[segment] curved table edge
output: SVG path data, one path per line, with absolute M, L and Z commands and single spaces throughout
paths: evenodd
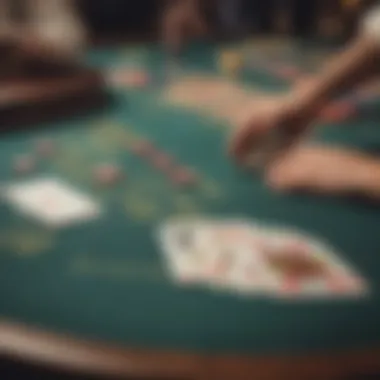
M 270 380 L 318 378 L 340 379 L 347 375 L 380 373 L 380 349 L 354 351 L 321 355 L 285 356 L 202 355 L 183 352 L 178 352 L 128 349 L 96 342 L 81 340 L 29 327 L 25 325 L 0 320 L 0 355 L 8 358 L 20 360 L 26 363 L 41 365 L 60 370 L 78 373 L 103 375 L 115 377 L 133 376 L 152 379 L 156 378 L 207 379 L 247 379 L 258 378 Z

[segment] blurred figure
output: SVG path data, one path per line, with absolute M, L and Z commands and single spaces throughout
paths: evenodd
M 164 12 L 162 23 L 162 38 L 166 47 L 177 53 L 189 40 L 203 36 L 211 32 L 210 23 L 206 14 L 214 14 L 225 36 L 235 36 L 242 28 L 243 23 L 242 14 L 242 0 L 211 0 L 207 2 L 199 0 L 172 0 L 167 2 Z
M 290 1 L 284 0 L 210 0 L 206 1 L 196 0 L 173 0 L 167 1 L 162 24 L 163 38 L 166 45 L 170 45 L 177 50 L 188 41 L 210 31 L 212 22 L 205 15 L 212 14 L 211 19 L 215 19 L 218 31 L 223 37 L 232 38 L 242 36 L 247 32 L 252 31 L 262 33 L 280 33 L 310 36 L 316 32 L 316 18 L 318 13 L 317 0 L 294 0 Z M 282 25 L 278 27 L 279 18 Z
M 201 8 L 199 0 L 173 0 L 168 2 L 164 10 L 162 25 L 162 39 L 165 46 L 168 50 L 174 53 L 178 53 L 187 41 L 205 34 L 208 26 Z
M 63 59 L 73 59 L 80 53 L 86 42 L 86 31 L 76 11 L 75 5 L 72 0 L 0 0 L 0 38 L 2 41 L 7 40 L 11 40 L 25 45 L 34 50 L 40 51 Z

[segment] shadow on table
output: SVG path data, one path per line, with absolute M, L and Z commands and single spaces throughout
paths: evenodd
M 105 380 L 109 378 L 106 376 L 92 376 L 76 374 L 72 372 L 50 369 L 42 366 L 25 364 L 17 361 L 4 358 L 0 358 L 0 379 L 5 380 L 11 380 L 15 379 L 20 380 Z M 144 380 L 170 380 L 168 379 L 159 378 L 153 377 L 155 378 L 144 377 Z M 125 380 L 142 380 L 142 378 L 129 377 Z M 172 380 L 186 380 L 184 379 L 169 379 Z
M 95 376 L 81 375 L 70 372 L 54 370 L 42 366 L 25 364 L 17 361 L 4 358 L 0 358 L 0 378 L 6 380 L 16 379 L 21 380 L 104 380 L 108 378 L 105 376 Z M 345 378 L 340 377 L 336 379 L 331 378 L 327 379 L 320 379 L 323 380 L 380 380 L 380 373 L 363 373 L 361 374 L 354 374 Z M 124 380 L 193 380 L 191 379 L 183 379 L 179 378 L 175 379 L 167 379 L 154 377 L 134 378 L 131 377 L 126 379 L 124 376 Z M 297 379 L 300 380 L 309 380 L 307 379 Z M 291 380 L 297 380 L 296 378 Z

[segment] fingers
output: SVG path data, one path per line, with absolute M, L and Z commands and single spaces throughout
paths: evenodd
M 284 155 L 280 156 L 268 166 L 265 177 L 266 182 L 268 186 L 277 191 L 283 192 L 292 191 L 302 191 L 315 187 L 319 177 L 318 166 L 308 158 L 307 151 L 302 147 L 294 147 L 287 151 Z
M 230 155 L 240 162 L 244 161 L 244 160 L 250 152 L 255 140 L 255 135 L 252 130 L 251 126 L 249 124 L 237 130 L 236 134 L 233 138 L 231 142 L 229 147 L 229 151 Z
M 266 174 L 266 181 L 269 186 L 275 190 L 280 191 L 288 191 L 297 189 L 302 187 L 304 174 L 303 169 L 300 162 L 299 164 L 290 162 L 290 163 L 279 161 L 272 165 L 271 165 Z

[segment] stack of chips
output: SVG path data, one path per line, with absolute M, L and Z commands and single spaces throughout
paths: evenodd
M 239 73 L 243 66 L 243 60 L 242 56 L 239 52 L 232 50 L 226 50 L 221 53 L 219 59 L 219 68 L 222 73 L 227 76 L 231 76 L 234 77 L 239 74 Z

